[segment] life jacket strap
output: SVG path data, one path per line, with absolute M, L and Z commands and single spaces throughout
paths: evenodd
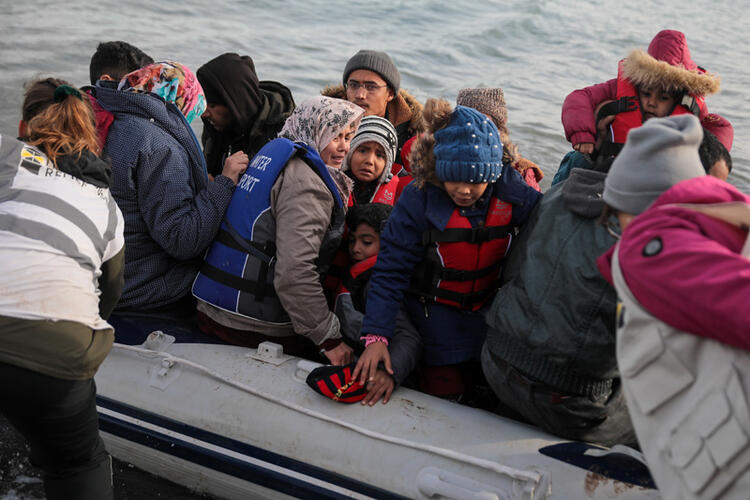
M 272 284 L 266 282 L 266 277 L 264 273 L 259 272 L 260 277 L 259 281 L 255 281 L 228 273 L 209 264 L 204 262 L 200 272 L 209 278 L 217 282 L 228 286 L 236 290 L 239 290 L 254 295 L 257 300 L 261 300 L 266 296 L 276 296 L 275 290 Z
M 262 245 L 256 242 L 246 240 L 239 235 L 229 222 L 225 221 L 228 231 L 220 229 L 217 235 L 216 240 L 230 248 L 252 255 L 260 260 L 257 281 L 253 281 L 226 273 L 206 263 L 202 272 L 208 277 L 233 288 L 255 294 L 255 301 L 262 301 L 266 295 L 276 296 L 272 285 L 268 285 L 268 274 L 270 265 L 275 257 L 276 248 L 274 241 L 268 241 Z M 242 282 L 247 282 L 252 291 L 235 285 Z M 232 276 L 231 283 L 226 280 L 228 276 Z M 216 271 L 204 271 L 209 267 Z M 267 293 L 270 286 L 271 294 Z M 211 276 L 211 272 L 217 277 Z
M 436 302 L 436 298 L 458 303 L 461 309 L 469 309 L 494 294 L 499 283 L 495 283 L 494 285 L 480 291 L 468 293 L 458 292 L 439 288 L 433 286 L 429 291 L 409 290 L 409 292 L 430 301 Z
M 687 109 L 693 114 L 700 119 L 700 108 L 694 97 L 686 93 L 682 97 L 680 104 Z
M 602 119 L 606 117 L 624 112 L 634 111 L 638 109 L 638 101 L 636 96 L 624 96 L 619 99 L 603 105 L 599 110 L 596 117 L 596 124 Z
M 493 226 L 491 227 L 457 228 L 449 228 L 442 230 L 434 229 L 424 232 L 422 238 L 422 243 L 425 245 L 438 242 L 447 243 L 456 242 L 462 242 L 474 244 L 486 242 L 491 240 L 505 238 L 510 234 L 511 226 Z

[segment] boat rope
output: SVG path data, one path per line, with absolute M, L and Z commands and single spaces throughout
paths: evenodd
M 439 447 L 393 437 L 374 431 L 363 428 L 348 422 L 344 422 L 324 414 L 287 401 L 282 400 L 272 395 L 248 386 L 240 382 L 230 379 L 219 373 L 198 363 L 163 352 L 155 351 L 134 346 L 130 346 L 116 343 L 114 347 L 131 351 L 152 358 L 164 358 L 195 369 L 227 384 L 273 403 L 314 418 L 345 428 L 362 435 L 396 445 L 441 456 L 448 459 L 473 465 L 514 479 L 539 485 L 543 479 L 543 475 L 539 473 L 517 469 L 484 459 Z

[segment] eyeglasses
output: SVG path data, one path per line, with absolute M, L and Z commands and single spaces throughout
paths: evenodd
M 358 90 L 362 87 L 369 93 L 373 93 L 379 89 L 387 86 L 388 84 L 380 85 L 370 82 L 361 83 L 355 80 L 348 80 L 345 85 L 347 89 L 354 91 Z

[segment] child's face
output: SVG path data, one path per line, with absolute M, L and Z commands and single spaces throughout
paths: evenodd
M 364 223 L 360 223 L 355 230 L 351 232 L 349 239 L 349 250 L 352 260 L 356 263 L 364 260 L 375 255 L 379 252 L 380 244 L 380 235 L 368 224 Z
M 672 110 L 676 103 L 675 95 L 662 89 L 639 88 L 639 94 L 640 106 L 643 113 L 643 118 L 644 122 L 649 119 L 655 117 L 666 117 Z
M 463 207 L 470 207 L 483 195 L 489 183 L 448 182 L 444 182 L 446 191 L 456 205 Z
M 364 182 L 369 182 L 378 179 L 381 175 L 385 167 L 386 161 L 386 154 L 383 147 L 379 143 L 372 141 L 368 141 L 358 145 L 352 153 L 350 160 L 350 166 L 352 173 L 357 180 Z

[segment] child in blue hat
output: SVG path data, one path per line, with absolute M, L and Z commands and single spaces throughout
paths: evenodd
M 431 99 L 426 102 L 424 114 L 429 131 L 418 139 L 411 154 L 412 166 L 415 179 L 403 192 L 381 237 L 381 249 L 372 275 L 361 333 L 367 347 L 353 373 L 364 383 L 373 377 L 381 360 L 387 372 L 393 373 L 387 343 L 393 335 L 397 314 L 402 303 L 420 334 L 424 346 L 420 385 L 423 391 L 445 397 L 454 397 L 463 393 L 471 373 L 479 373 L 478 360 L 486 329 L 483 313 L 484 306 L 490 303 L 496 289 L 503 258 L 519 226 L 524 224 L 541 195 L 525 183 L 517 172 L 502 162 L 502 143 L 496 126 L 488 117 L 471 108 L 458 106 L 453 110 L 447 101 Z

